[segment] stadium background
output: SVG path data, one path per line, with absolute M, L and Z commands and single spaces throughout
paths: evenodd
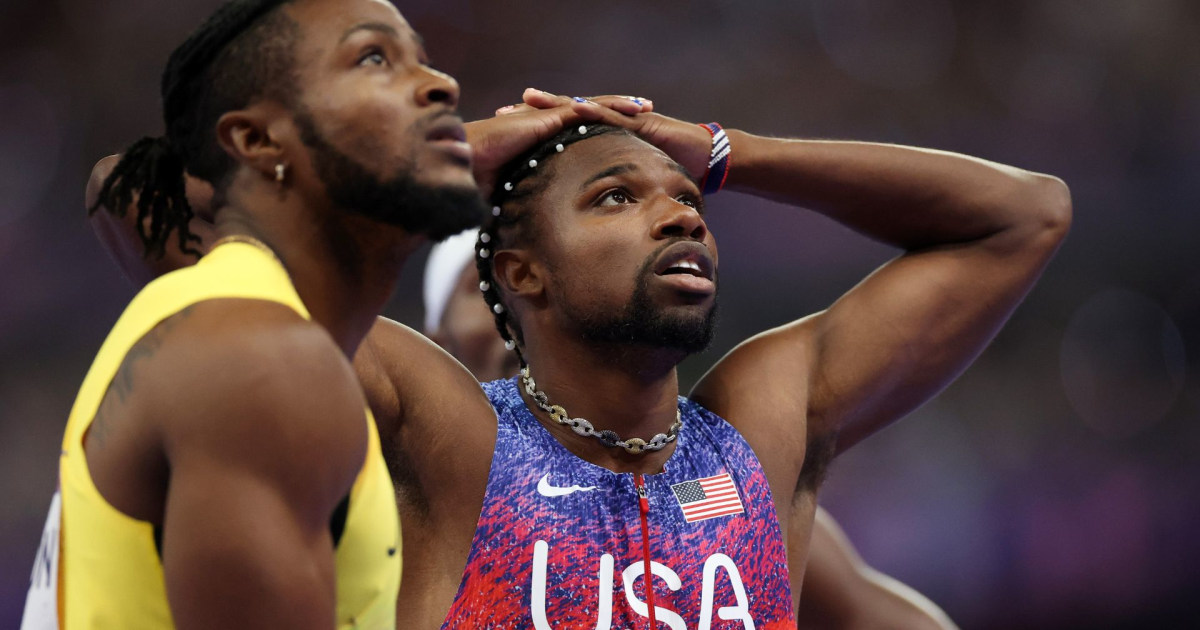
M 400 8 L 425 37 L 435 66 L 459 78 L 465 118 L 485 117 L 529 86 L 566 94 L 630 93 L 650 97 L 664 114 L 781 136 L 864 139 L 960 151 L 1060 176 L 1072 186 L 1075 210 L 1074 231 L 1040 284 L 990 349 L 947 393 L 838 460 L 822 497 L 869 562 L 931 596 L 964 628 L 1195 628 L 1200 577 L 1200 364 L 1200 267 L 1196 250 L 1200 192 L 1200 5 L 1188 0 L 862 0 L 583 2 L 424 0 L 402 3 Z M 74 393 L 103 337 L 132 293 L 83 221 L 82 193 L 92 163 L 142 135 L 162 133 L 157 82 L 167 54 L 218 2 L 136 0 L 2 0 L 0 21 L 0 627 L 16 627 L 44 515 L 54 484 L 59 439 Z M 750 334 L 824 307 L 894 252 L 810 213 L 732 194 L 712 199 L 710 222 L 722 246 L 722 319 L 715 348 L 682 368 L 688 385 L 730 346 Z M 406 270 L 387 314 L 419 326 L 420 256 Z

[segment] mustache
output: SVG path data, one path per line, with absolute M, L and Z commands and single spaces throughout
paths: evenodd
M 692 242 L 692 239 L 682 236 L 677 236 L 669 239 L 647 256 L 637 273 L 637 278 L 643 278 L 653 274 L 653 269 L 662 253 L 669 248 L 681 242 Z M 718 270 L 714 262 L 712 271 L 713 277 L 713 281 L 716 282 L 718 277 Z
M 462 118 L 454 108 L 447 107 L 440 110 L 432 112 L 413 122 L 409 127 L 409 131 L 418 132 L 425 132 L 437 126 L 448 122 L 460 125 L 465 124 Z

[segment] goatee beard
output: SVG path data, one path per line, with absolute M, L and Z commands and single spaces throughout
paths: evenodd
M 312 150 L 314 166 L 332 202 L 339 207 L 385 224 L 398 227 L 412 235 L 424 235 L 434 241 L 441 241 L 468 228 L 478 227 L 485 215 L 486 207 L 476 188 L 464 186 L 445 186 L 435 187 L 416 181 L 409 169 L 383 180 L 369 171 L 364 166 L 331 145 L 317 129 L 311 117 L 306 112 L 298 112 L 295 116 L 302 142 Z
M 708 348 L 714 337 L 718 311 L 716 299 L 704 314 L 677 315 L 655 305 L 650 297 L 649 280 L 655 256 L 651 256 L 639 271 L 637 284 L 629 301 L 621 311 L 611 316 L 577 313 L 574 319 L 578 322 L 580 335 L 587 341 L 626 344 L 678 351 L 686 355 L 698 353 Z

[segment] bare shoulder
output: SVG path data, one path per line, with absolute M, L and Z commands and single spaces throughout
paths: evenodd
M 715 363 L 693 388 L 690 396 L 704 406 L 734 424 L 742 431 L 778 430 L 780 421 L 794 429 L 797 421 L 802 421 L 806 412 L 808 393 L 806 385 L 813 370 L 814 327 L 822 314 L 818 313 L 800 320 L 762 332 L 742 342 Z
M 742 342 L 724 356 L 701 378 L 689 395 L 692 399 L 732 424 L 753 448 L 775 486 L 790 489 L 805 463 L 814 464 L 816 458 L 796 457 L 821 444 L 810 444 L 811 436 L 808 424 L 809 378 L 814 372 L 814 327 L 822 314 L 818 313 L 756 335 Z
M 105 157 L 99 160 L 93 167 L 85 192 L 85 207 L 89 209 L 95 206 L 102 188 L 105 181 L 115 168 L 121 156 L 114 154 Z
M 324 329 L 283 305 L 265 301 L 224 299 L 202 302 L 160 324 L 159 328 L 169 327 L 151 369 L 147 371 L 146 408 L 159 419 L 164 451 L 173 466 L 194 457 L 216 465 L 253 469 L 279 479 L 292 476 L 295 483 L 349 487 L 365 455 L 367 438 L 362 395 L 350 365 Z
M 143 215 L 136 206 L 138 198 L 136 192 L 128 201 L 128 205 L 121 207 L 108 207 L 101 202 L 101 195 L 105 183 L 117 167 L 121 156 L 113 155 L 102 159 L 94 166 L 85 191 L 85 206 L 89 222 L 97 238 L 127 278 L 136 286 L 143 286 L 162 274 L 196 263 L 197 257 L 182 250 L 177 240 L 170 239 L 161 255 L 147 257 L 139 223 L 148 228 L 151 218 Z M 211 191 L 207 184 L 188 176 L 187 181 L 187 194 L 190 206 L 198 214 L 189 222 L 189 231 L 201 241 L 192 244 L 201 251 L 215 240 L 215 228 L 208 209 Z
M 368 397 L 381 396 L 388 393 L 395 397 L 399 414 L 404 421 L 419 419 L 423 414 L 440 413 L 447 408 L 465 408 L 469 413 L 467 420 L 475 420 L 471 415 L 484 415 L 490 423 L 490 404 L 478 383 L 466 368 L 448 353 L 422 334 L 404 325 L 380 316 L 368 335 L 355 359 L 355 368 L 368 391 Z
M 252 601 L 255 605 L 235 611 L 264 624 L 263 618 L 299 620 L 332 611 L 336 566 L 330 523 L 338 505 L 349 494 L 366 458 L 369 434 L 361 391 L 348 360 L 324 329 L 280 304 L 260 300 L 220 299 L 201 302 L 163 322 L 158 328 L 167 328 L 154 357 L 145 362 L 144 411 L 155 418 L 170 473 L 163 486 L 161 558 L 172 610 L 178 619 L 212 619 L 233 614 L 211 602 Z M 268 593 L 247 599 L 245 593 Z
M 405 325 L 385 317 L 378 317 L 375 324 L 364 341 L 364 346 L 370 347 L 382 360 L 383 365 L 392 373 L 400 374 L 409 371 L 421 371 L 431 369 L 445 373 L 457 374 L 461 372 L 470 377 L 469 373 L 450 355 L 426 336 Z

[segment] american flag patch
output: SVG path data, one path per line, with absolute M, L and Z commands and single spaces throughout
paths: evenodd
M 686 521 L 690 523 L 716 517 L 742 513 L 744 509 L 736 488 L 729 474 L 724 474 L 675 484 L 671 487 L 680 506 Z

